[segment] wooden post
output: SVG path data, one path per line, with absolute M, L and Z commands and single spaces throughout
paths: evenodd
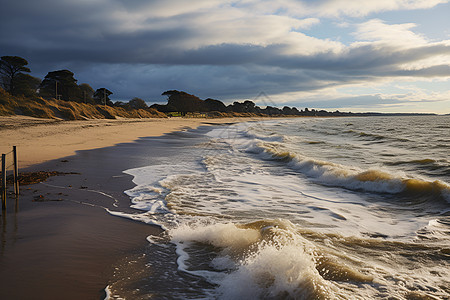
M 13 176 L 14 178 L 14 183 L 15 195 L 18 196 L 19 194 L 19 185 L 18 170 L 18 166 L 17 151 L 17 147 L 15 146 L 13 146 L 13 152 L 14 170 Z
M 2 206 L 2 210 L 6 210 L 6 154 L 2 154 L 2 179 L 1 190 Z

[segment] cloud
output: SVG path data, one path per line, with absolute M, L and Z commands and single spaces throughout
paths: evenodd
M 405 46 L 403 47 L 422 45 L 426 44 L 428 41 L 425 37 L 410 30 L 417 26 L 416 24 L 410 23 L 388 25 L 380 19 L 372 19 L 372 20 L 362 23 L 357 26 L 357 30 L 354 34 L 359 40 L 372 41 L 380 43 L 398 46 Z
M 346 111 L 361 112 L 375 111 L 376 112 L 426 112 L 449 113 L 448 107 L 450 107 L 450 92 L 448 91 L 441 93 L 436 92 L 430 93 L 425 90 L 416 87 L 405 93 L 362 93 L 358 95 L 340 92 L 335 89 L 331 88 L 313 92 L 302 92 L 286 93 L 271 97 L 272 101 L 279 104 L 279 106 L 296 106 L 300 108 L 308 107 L 309 108 Z M 382 89 L 390 89 L 389 84 L 378 87 Z
M 359 17 L 382 11 L 394 10 L 425 9 L 448 1 L 390 0 L 370 1 L 336 0 L 304 1 L 282 0 L 278 1 L 258 0 L 191 0 L 187 6 L 185 0 L 64 0 L 41 0 L 24 4 L 19 1 L 8 1 L 0 13 L 0 48 L 3 55 L 21 55 L 31 62 L 33 71 L 45 76 L 46 72 L 64 68 L 74 71 L 80 82 L 88 82 L 95 87 L 115 86 L 114 96 L 123 100 L 136 96 L 146 99 L 155 98 L 163 91 L 169 89 L 185 90 L 203 97 L 212 97 L 228 100 L 236 98 L 250 98 L 262 91 L 274 95 L 296 94 L 309 91 L 313 93 L 352 84 L 411 78 L 450 78 L 449 56 L 450 41 L 432 41 L 416 32 L 417 24 L 413 22 L 390 24 L 380 19 L 338 19 L 342 30 L 353 30 L 354 41 L 347 44 L 335 40 L 332 35 L 327 38 L 315 36 L 313 28 L 323 25 L 322 18 Z
M 374 13 L 386 11 L 427 9 L 434 7 L 440 4 L 446 3 L 450 0 L 388 0 L 366 1 L 342 0 L 306 0 L 302 1 L 294 0 L 288 0 L 276 1 L 266 0 L 262 1 L 258 0 L 247 0 L 238 2 L 240 6 L 262 13 L 266 13 L 276 11 L 281 11 L 289 15 L 302 17 L 306 15 L 320 17 L 341 17 L 345 16 L 356 17 L 362 17 Z
M 38 4 L 34 2 L 29 6 L 22 7 L 18 4 L 9 4 L 4 21 L 9 26 L 3 27 L 0 43 L 6 51 L 31 52 L 30 60 L 37 56 L 40 60 L 70 60 L 78 62 L 121 63 L 228 65 L 245 64 L 278 65 L 284 68 L 316 68 L 329 70 L 346 68 L 350 70 L 370 68 L 376 66 L 392 65 L 394 59 L 404 62 L 413 60 L 413 56 L 403 55 L 398 52 L 427 45 L 427 40 L 412 31 L 414 23 L 388 25 L 377 18 L 357 25 L 355 36 L 359 41 L 348 47 L 339 42 L 328 39 L 322 39 L 307 35 L 301 29 L 318 23 L 319 19 L 309 18 L 299 19 L 271 11 L 265 14 L 258 14 L 258 10 L 242 9 L 265 4 L 265 1 L 191 1 L 185 6 L 181 0 L 162 1 L 124 0 L 71 1 L 57 2 L 44 0 Z M 398 6 L 423 7 L 423 1 L 395 1 Z M 345 1 L 318 1 L 318 6 L 332 7 Z M 38 16 L 39 20 L 18 18 L 18 13 L 29 16 Z M 289 8 L 297 2 L 286 0 L 280 3 Z M 300 7 L 314 5 L 306 2 L 299 2 Z M 269 9 L 280 9 L 277 5 L 271 4 Z
M 366 1 L 338 0 L 327 0 L 323 1 L 311 1 L 318 3 L 310 7 L 317 14 L 321 16 L 342 16 L 346 15 L 359 17 L 366 16 L 372 13 L 385 11 L 406 10 L 423 9 L 430 8 L 442 3 L 448 3 L 448 0 L 388 0 Z

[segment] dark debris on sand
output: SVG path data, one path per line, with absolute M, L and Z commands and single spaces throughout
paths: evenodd
M 49 177 L 54 176 L 61 176 L 75 174 L 81 174 L 79 173 L 74 172 L 70 172 L 46 171 L 39 171 L 37 172 L 27 172 L 19 173 L 19 184 L 22 185 L 29 185 L 38 183 L 46 181 Z M 7 183 L 9 184 L 13 184 L 13 176 L 9 175 L 7 179 Z

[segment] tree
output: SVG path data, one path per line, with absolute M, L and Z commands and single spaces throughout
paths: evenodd
M 179 112 L 183 113 L 192 112 L 201 112 L 206 110 L 203 100 L 202 100 L 195 96 L 182 91 L 170 90 L 161 94 L 168 96 L 168 106 L 173 107 Z
M 45 77 L 40 86 L 40 90 L 39 94 L 43 97 L 48 98 L 53 98 L 60 99 L 68 101 L 72 101 L 83 102 L 83 97 L 82 92 L 80 88 L 77 84 L 77 81 L 74 77 L 74 73 L 68 70 L 59 70 L 57 71 L 49 72 Z
M 266 109 L 260 110 L 264 113 L 268 115 L 277 115 L 282 114 L 282 110 L 278 108 L 270 106 L 268 106 L 265 108 Z
M 243 102 L 245 112 L 250 112 L 248 113 L 256 112 L 256 107 L 255 103 L 249 100 L 247 100 Z
M 205 100 L 204 101 L 204 105 L 206 109 L 206 111 L 215 111 L 224 112 L 226 111 L 226 107 L 224 103 L 219 100 L 209 98 Z
M 300 114 L 300 113 L 296 107 L 293 107 L 291 108 L 287 106 L 284 106 L 282 110 L 283 114 L 288 115 L 296 115 Z
M 230 111 L 238 113 L 242 113 L 245 112 L 245 106 L 244 104 L 237 101 L 236 101 L 232 103 L 234 104 L 229 105 L 228 108 Z
M 40 85 L 42 80 L 40 78 L 34 77 L 28 74 L 20 74 L 17 78 L 15 86 L 15 94 L 18 95 L 22 95 L 26 97 L 34 97 L 37 95 L 37 91 Z
M 156 104 L 154 104 L 149 107 L 152 108 L 160 112 L 167 113 L 173 112 L 177 112 L 178 111 L 177 108 L 171 105 L 165 104 L 167 105 Z
M 113 106 L 115 107 L 119 107 L 126 108 L 128 107 L 128 103 L 125 103 L 121 101 L 118 101 L 114 102 Z
M 89 103 L 94 104 L 93 96 L 95 91 L 94 90 L 89 84 L 85 83 L 79 85 L 79 88 L 81 92 L 83 98 L 83 102 L 85 103 Z
M 128 106 L 133 109 L 144 109 L 148 108 L 148 106 L 144 100 L 140 98 L 134 97 L 136 98 L 134 98 L 128 102 Z
M 112 92 L 105 88 L 100 88 L 96 90 L 94 94 L 94 100 L 96 104 L 107 105 L 108 105 L 112 106 L 113 104 L 109 97 L 112 93 L 113 94 Z
M 17 83 L 18 79 L 24 72 L 28 73 L 32 71 L 29 68 L 24 66 L 28 65 L 28 61 L 23 58 L 16 56 L 2 56 L 0 60 L 0 74 L 2 75 L 1 79 L 0 77 L 3 88 L 12 95 L 16 95 L 17 91 Z

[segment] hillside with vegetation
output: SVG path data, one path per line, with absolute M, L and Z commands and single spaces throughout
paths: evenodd
M 40 118 L 47 118 L 67 120 L 100 119 L 131 118 L 155 118 L 168 117 L 163 113 L 159 112 L 151 108 L 139 109 L 127 109 L 123 107 L 119 107 L 81 103 L 70 101 L 51 99 L 46 99 L 39 97 L 28 98 L 23 96 L 13 96 L 0 88 L 0 116 L 22 115 Z
M 31 70 L 27 67 L 28 63 L 25 59 L 15 56 L 2 56 L 0 60 L 0 116 L 23 115 L 41 118 L 53 118 L 67 120 L 98 119 L 111 119 L 120 117 L 125 118 L 137 118 L 168 117 L 164 114 L 148 107 L 142 99 L 135 98 L 126 103 L 113 103 L 108 97 L 113 93 L 104 87 L 95 90 L 87 83 L 78 84 L 72 72 L 68 70 L 61 70 L 49 72 L 43 80 L 29 75 Z

